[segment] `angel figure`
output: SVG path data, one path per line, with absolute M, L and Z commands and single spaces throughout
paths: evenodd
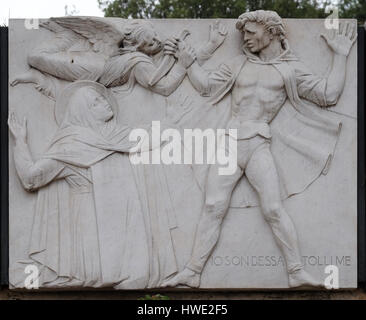
M 143 20 L 137 21 L 124 21 L 122 26 L 111 22 L 106 19 L 90 17 L 64 17 L 60 18 L 51 18 L 40 26 L 55 33 L 55 40 L 33 50 L 28 56 L 28 63 L 31 68 L 28 72 L 15 78 L 11 83 L 12 87 L 20 83 L 35 83 L 37 89 L 51 98 L 55 99 L 58 91 L 56 82 L 50 76 L 66 81 L 87 80 L 96 81 L 108 87 L 116 87 L 128 83 L 131 88 L 133 82 L 137 82 L 143 87 L 161 95 L 168 96 L 178 88 L 185 76 L 187 70 L 196 59 L 201 64 L 208 59 L 223 42 L 227 34 L 227 28 L 217 21 L 210 26 L 210 34 L 208 42 L 195 52 L 183 39 L 190 33 L 185 29 L 180 35 L 167 40 L 163 44 L 151 23 Z M 159 52 L 161 56 L 160 64 L 156 65 L 153 59 Z

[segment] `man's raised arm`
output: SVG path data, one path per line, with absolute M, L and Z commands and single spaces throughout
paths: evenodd
M 320 106 L 325 107 L 332 106 L 336 104 L 343 90 L 346 76 L 346 67 L 347 57 L 357 37 L 356 31 L 356 27 L 348 23 L 344 24 L 340 24 L 339 30 L 334 30 L 332 39 L 331 37 L 321 34 L 334 54 L 333 56 L 332 67 L 329 75 L 327 78 L 323 78 L 312 73 L 301 63 L 297 61 L 292 63 L 295 70 L 297 85 L 299 96 L 310 101 L 315 103 Z
M 321 35 L 325 40 L 332 51 L 334 52 L 332 68 L 327 80 L 326 96 L 328 105 L 335 105 L 337 102 L 343 90 L 344 85 L 346 76 L 346 66 L 347 58 L 352 47 L 357 37 L 357 28 L 353 25 L 347 22 L 347 23 L 339 25 L 339 30 L 335 30 L 332 38 L 323 34 Z

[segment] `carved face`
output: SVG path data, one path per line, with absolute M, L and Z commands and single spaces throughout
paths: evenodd
M 153 55 L 161 51 L 162 49 L 162 43 L 159 37 L 155 31 L 150 29 L 146 29 L 144 33 L 144 44 L 140 47 L 140 51 L 141 51 L 148 55 Z
M 112 119 L 114 115 L 111 105 L 108 102 L 104 97 L 93 90 L 90 90 L 90 97 L 93 102 L 90 106 L 90 110 L 96 120 L 102 121 L 106 122 Z
M 265 28 L 265 26 L 259 23 L 253 22 L 247 22 L 243 28 L 243 35 L 244 45 L 253 53 L 258 53 L 269 45 L 273 37 Z

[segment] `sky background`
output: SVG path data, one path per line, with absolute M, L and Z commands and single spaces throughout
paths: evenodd
M 0 0 L 0 25 L 8 24 L 8 18 L 48 18 L 54 16 L 65 16 L 65 6 L 68 6 L 68 11 L 69 15 L 73 10 L 76 10 L 75 14 L 79 15 L 98 16 L 103 16 L 103 12 L 99 9 L 97 0 Z

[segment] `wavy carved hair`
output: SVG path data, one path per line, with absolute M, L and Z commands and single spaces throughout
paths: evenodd
M 278 36 L 279 39 L 282 43 L 286 38 L 286 34 L 283 22 L 281 17 L 274 11 L 257 10 L 255 11 L 247 12 L 239 16 L 238 20 L 236 23 L 236 28 L 240 31 L 244 33 L 243 28 L 247 22 L 255 22 L 264 25 L 266 30 L 274 35 Z

